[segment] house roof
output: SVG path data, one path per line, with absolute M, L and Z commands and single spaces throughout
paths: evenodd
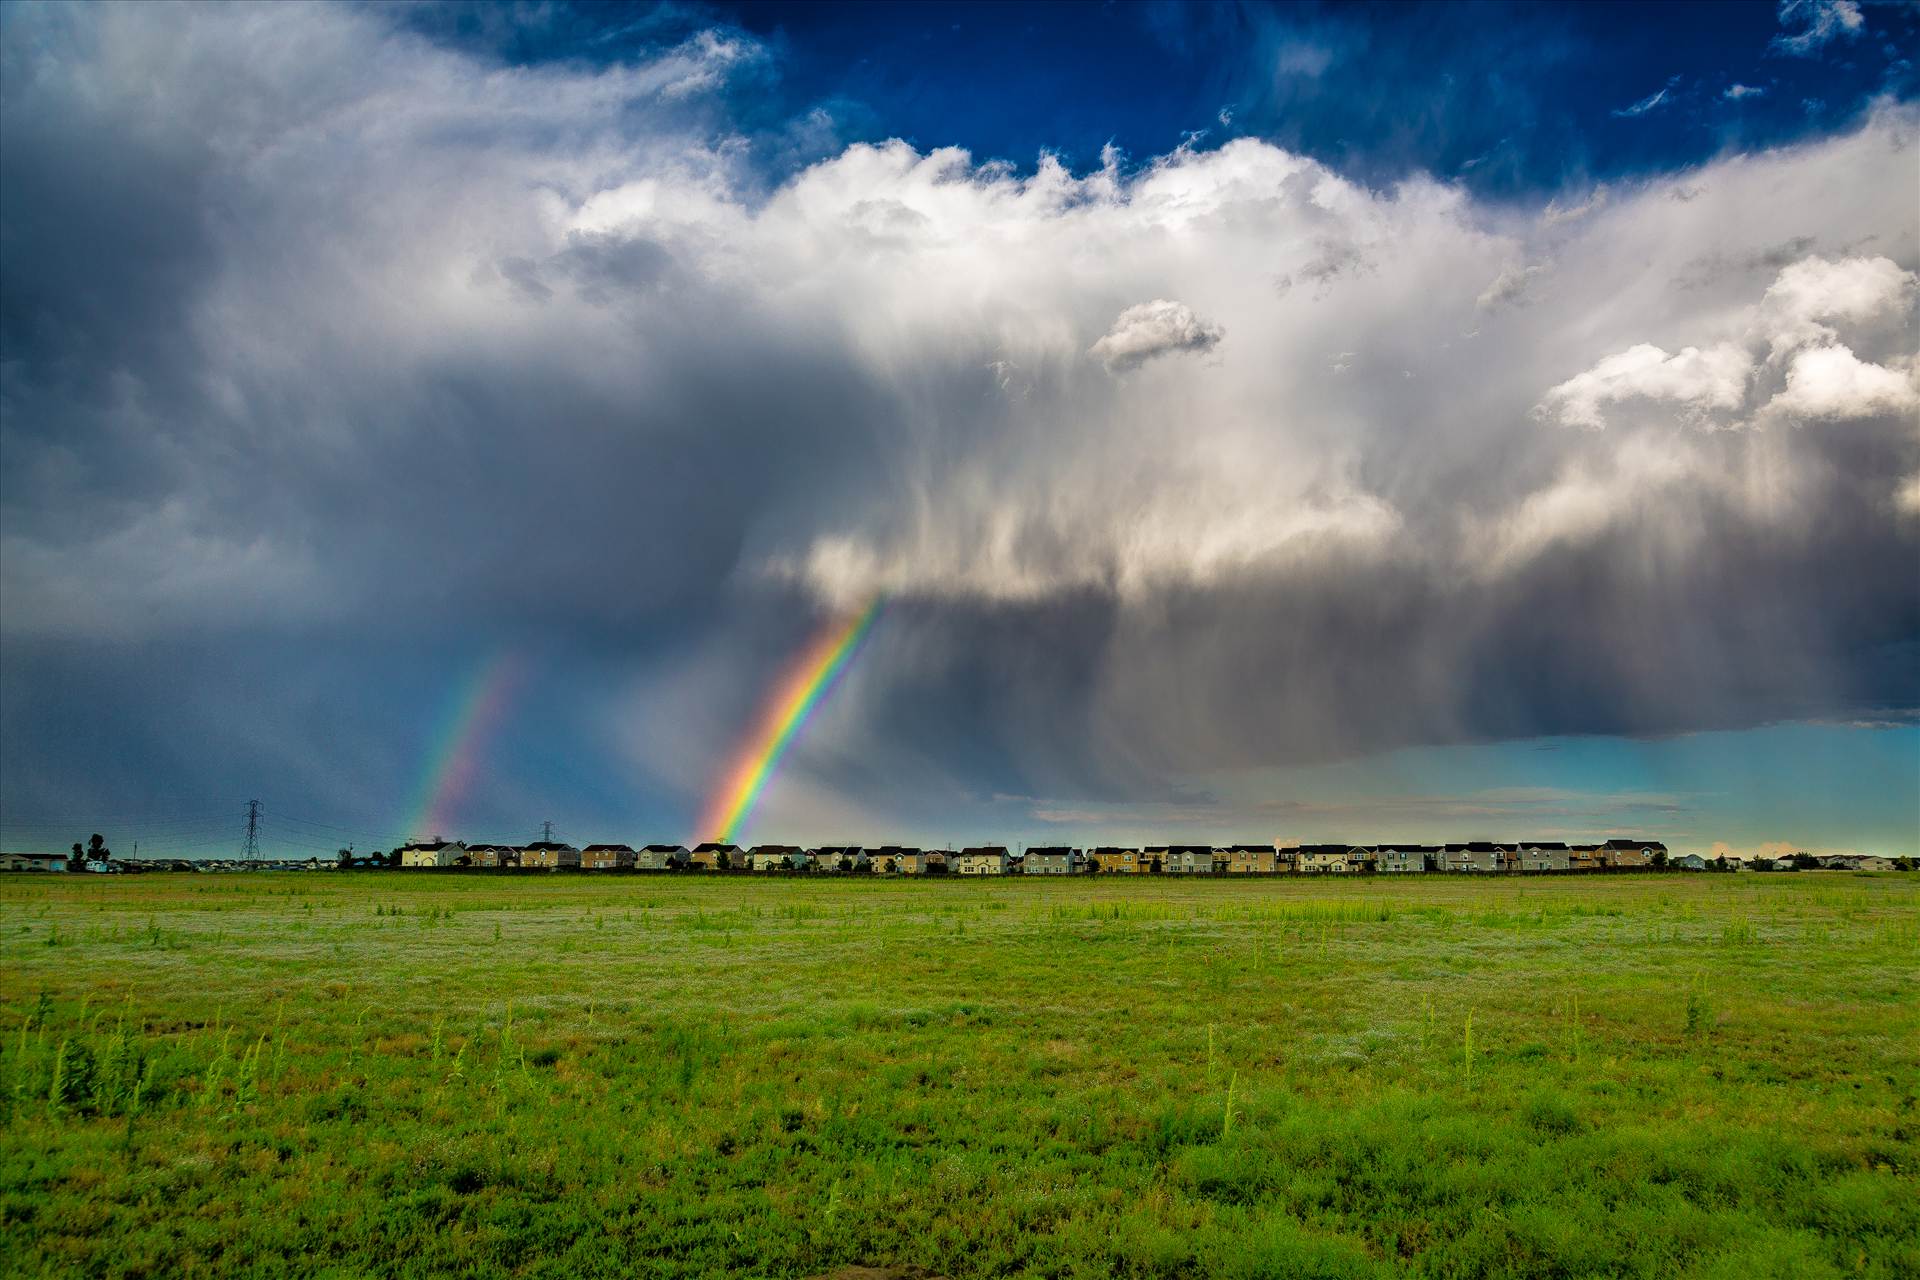
M 521 851 L 577 851 L 574 846 L 562 842 L 540 841 L 520 846 Z
M 1235 844 L 1230 847 L 1230 852 L 1241 853 L 1245 852 L 1264 853 L 1275 853 L 1275 848 L 1271 843 L 1267 844 Z
M 620 851 L 633 852 L 632 847 L 624 844 L 615 844 L 597 843 L 586 846 L 584 851 Z
M 739 846 L 731 844 L 712 842 L 704 842 L 695 847 L 694 852 L 724 852 L 731 853 L 740 851 Z
M 1569 847 L 1565 842 L 1538 841 L 1523 841 L 1520 846 L 1524 849 L 1553 850 L 1563 850 Z
M 646 852 L 678 852 L 682 853 L 686 852 L 684 846 L 678 845 L 650 844 L 644 847 Z
M 1074 848 L 1062 846 L 1051 846 L 1047 847 L 1031 847 L 1026 850 L 1026 856 L 1072 856 L 1078 852 Z
M 1664 850 L 1666 846 L 1658 841 L 1618 838 L 1614 838 L 1606 841 L 1603 847 L 1610 849 L 1631 849 L 1640 848 Z
M 1090 852 L 1095 856 L 1114 855 L 1139 851 L 1131 847 L 1106 846 L 1093 848 Z
M 1212 846 L 1206 845 L 1177 845 L 1168 847 L 1168 852 L 1172 854 L 1205 854 L 1210 858 L 1213 851 Z
M 1008 849 L 1003 846 L 981 846 L 961 849 L 961 856 L 1008 856 Z
M 779 844 L 763 844 L 752 848 L 749 852 L 755 855 L 774 856 L 788 856 L 805 852 L 802 848 L 798 846 Z

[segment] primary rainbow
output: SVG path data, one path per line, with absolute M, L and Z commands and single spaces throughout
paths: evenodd
M 699 839 L 732 844 L 788 747 L 854 655 L 881 608 L 877 598 L 856 614 L 835 621 L 819 631 L 774 687 L 757 720 L 700 819 Z
M 477 668 L 458 694 L 434 739 L 414 804 L 409 808 L 410 822 L 403 833 L 409 840 L 443 836 L 449 822 L 480 769 L 482 748 L 509 705 L 523 666 L 516 652 L 503 651 Z

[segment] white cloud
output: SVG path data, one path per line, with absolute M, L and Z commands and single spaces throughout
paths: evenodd
M 1206 353 L 1216 348 L 1225 335 L 1221 326 L 1202 320 L 1184 303 L 1158 299 L 1122 310 L 1110 330 L 1093 344 L 1088 353 L 1105 365 L 1109 372 L 1125 372 L 1159 356 L 1177 353 Z
M 1734 312 L 1720 326 L 1738 335 L 1701 348 L 1690 346 L 1673 355 L 1653 344 L 1641 342 L 1548 389 L 1534 412 L 1541 419 L 1596 429 L 1608 425 L 1608 408 L 1638 401 L 1678 404 L 1693 424 L 1736 425 L 1733 418 L 1753 402 L 1767 418 L 1837 419 L 1900 411 L 1911 402 L 1909 375 L 1858 359 L 1848 347 L 1839 344 L 1837 324 L 1900 341 L 1899 323 L 1910 310 L 1920 278 L 1885 257 L 1828 259 L 1814 254 L 1784 267 L 1757 304 Z M 1786 363 L 1784 390 L 1763 375 Z M 1766 347 L 1764 362 L 1754 347 Z
M 1723 91 L 1723 97 L 1729 100 L 1738 101 L 1754 97 L 1765 96 L 1766 90 L 1762 87 L 1751 86 L 1736 82 Z
M 1857 0 L 1779 0 L 1778 18 L 1785 31 L 1773 38 L 1770 47 L 1792 56 L 1813 56 L 1833 40 L 1858 38 L 1865 30 L 1865 20 Z
M 1709 410 L 1737 410 L 1742 403 L 1753 361 L 1744 348 L 1727 342 L 1704 349 L 1689 347 L 1671 355 L 1657 346 L 1643 343 L 1599 361 L 1592 368 L 1550 389 L 1540 402 L 1541 415 L 1571 425 L 1600 429 L 1606 425 L 1604 406 L 1635 400 L 1662 401 L 1681 405 L 1696 419 Z
M 1615 109 L 1612 113 L 1615 117 L 1626 118 L 1640 117 L 1656 110 L 1668 102 L 1670 86 L 1662 88 L 1625 108 Z
M 1834 345 L 1803 349 L 1794 356 L 1787 373 L 1785 388 L 1765 404 L 1763 414 L 1792 421 L 1833 421 L 1871 417 L 1882 414 L 1913 413 L 1920 405 L 1920 396 L 1911 374 L 1859 360 L 1846 346 Z
M 1784 268 L 1766 293 L 1757 321 L 1771 346 L 1770 358 L 1777 361 L 1802 344 L 1831 341 L 1837 333 L 1827 322 L 1858 325 L 1894 317 L 1911 306 L 1920 278 L 1884 256 L 1835 259 L 1811 256 Z

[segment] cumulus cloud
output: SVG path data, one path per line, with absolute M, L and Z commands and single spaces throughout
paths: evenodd
M 1543 732 L 1661 733 L 1920 702 L 1909 664 L 1916 590 L 1912 407 L 1915 113 L 1882 106 L 1853 133 L 1517 208 L 1417 175 L 1380 190 L 1255 138 L 1076 173 L 1046 156 L 1023 168 L 896 140 L 839 147 L 777 179 L 756 166 L 727 100 L 762 62 L 735 34 L 690 35 L 620 65 L 509 67 L 411 35 L 379 8 L 208 9 L 22 9 L 0 31 L 0 627 L 9 761 L 73 714 L 45 690 L 91 687 L 171 644 L 258 674 L 368 636 L 366 707 L 466 644 L 566 646 L 573 706 L 623 690 L 615 793 L 653 785 L 681 801 L 703 771 L 662 763 L 665 751 L 725 751 L 763 675 L 824 611 L 884 594 L 891 602 L 860 671 L 793 767 L 884 809 L 888 768 L 912 772 L 903 794 L 1169 795 L 1196 771 Z M 129 694 L 124 715 L 163 728 L 226 715 L 227 688 L 155 677 Z M 353 737 L 339 701 L 316 691 L 283 727 Z
M 1869 341 L 1900 343 L 1920 278 L 1885 257 L 1828 259 L 1815 255 L 1784 267 L 1757 304 L 1738 312 L 1726 326 L 1742 335 L 1704 348 L 1688 347 L 1673 356 L 1653 344 L 1640 343 L 1549 389 L 1535 410 L 1536 417 L 1593 428 L 1606 426 L 1605 406 L 1637 401 L 1669 402 L 1681 406 L 1689 423 L 1707 426 L 1720 411 L 1719 425 L 1733 425 L 1733 415 L 1750 408 L 1773 420 L 1831 419 L 1900 413 L 1912 405 L 1912 379 L 1900 369 L 1864 362 L 1840 342 L 1836 324 L 1862 331 Z M 1767 373 L 1787 361 L 1784 389 Z
M 1738 101 L 1753 97 L 1765 96 L 1766 88 L 1747 85 L 1736 81 L 1723 91 L 1723 97 L 1729 100 Z
M 1792 56 L 1814 56 L 1835 39 L 1855 39 L 1865 31 L 1865 19 L 1857 0 L 1779 0 L 1778 17 L 1784 30 L 1773 38 L 1770 48 Z
M 1704 350 L 1691 346 L 1671 355 L 1657 346 L 1642 343 L 1600 361 L 1590 369 L 1548 390 L 1539 408 L 1544 415 L 1572 425 L 1599 428 L 1606 426 L 1602 409 L 1606 404 L 1635 400 L 1663 401 L 1677 404 L 1697 419 L 1709 409 L 1735 410 L 1742 404 L 1753 361 L 1742 347 L 1723 343 Z
M 1224 328 L 1199 319 L 1186 304 L 1160 299 L 1126 308 L 1116 319 L 1111 329 L 1091 346 L 1088 353 L 1105 365 L 1110 372 L 1123 372 L 1159 356 L 1177 353 L 1205 353 L 1214 349 L 1224 337 Z

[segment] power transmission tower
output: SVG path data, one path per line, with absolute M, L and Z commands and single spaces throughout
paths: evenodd
M 245 859 L 250 862 L 257 859 L 258 851 L 257 830 L 260 802 L 255 799 L 248 802 L 248 808 L 244 855 Z
M 551 844 L 552 840 L 552 824 L 550 820 L 543 823 L 543 842 Z

